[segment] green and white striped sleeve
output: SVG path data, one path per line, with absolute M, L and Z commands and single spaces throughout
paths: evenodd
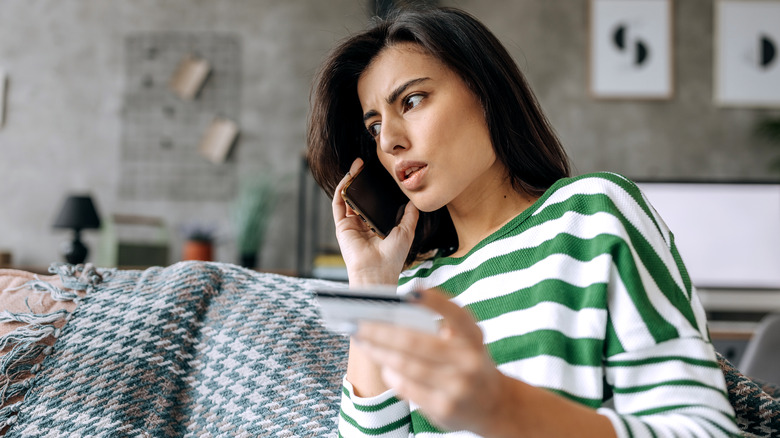
M 366 398 L 356 396 L 352 385 L 345 377 L 343 381 L 343 386 L 338 429 L 339 437 L 350 438 L 361 438 L 365 437 L 378 438 L 407 438 L 413 436 L 410 432 L 410 408 L 408 403 L 398 399 L 391 389 L 377 396 Z
M 612 262 L 608 292 L 608 320 L 605 356 L 605 377 L 612 390 L 614 409 L 602 408 L 598 411 L 611 420 L 619 437 L 664 437 L 668 436 L 725 437 L 738 436 L 733 410 L 728 399 L 725 383 L 708 336 L 704 312 L 678 253 L 671 233 L 634 184 L 617 175 L 606 174 L 600 184 L 615 207 L 614 215 L 620 222 L 621 243 L 611 247 Z

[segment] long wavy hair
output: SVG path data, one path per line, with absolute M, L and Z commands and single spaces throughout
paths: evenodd
M 367 132 L 362 120 L 362 110 L 357 91 L 357 83 L 362 73 L 383 49 L 398 43 L 414 43 L 454 71 L 478 98 L 482 106 L 496 156 L 506 167 L 515 189 L 538 197 L 556 181 L 571 174 L 568 157 L 521 71 L 498 39 L 477 19 L 464 11 L 452 8 L 414 8 L 397 10 L 385 19 L 376 18 L 370 28 L 349 37 L 336 46 L 323 62 L 314 80 L 310 98 L 311 108 L 308 122 L 307 157 L 313 176 L 330 197 L 356 157 L 360 157 L 367 161 L 376 159 L 376 142 Z M 407 265 L 433 249 L 451 254 L 457 247 L 458 241 L 448 210 L 444 207 L 434 212 L 421 212 Z

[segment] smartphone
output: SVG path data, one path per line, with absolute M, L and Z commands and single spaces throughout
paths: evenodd
M 364 166 L 357 172 L 342 190 L 341 195 L 346 204 L 383 240 L 400 221 L 403 215 L 404 209 L 409 200 L 391 176 L 378 160 L 365 161 Z
M 428 333 L 437 333 L 440 317 L 428 309 L 418 304 L 411 302 L 404 296 L 397 294 L 394 286 L 355 289 L 319 287 L 315 289 L 315 295 L 320 307 L 320 312 L 327 328 L 332 331 L 344 334 L 353 334 L 359 321 L 366 320 L 379 321 L 411 328 Z

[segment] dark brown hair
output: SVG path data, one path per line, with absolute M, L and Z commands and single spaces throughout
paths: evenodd
M 506 166 L 515 189 L 538 197 L 558 179 L 569 176 L 570 170 L 567 156 L 523 75 L 510 55 L 494 35 L 478 20 L 466 12 L 452 8 L 400 9 L 384 20 L 376 19 L 372 27 L 345 39 L 326 58 L 313 83 L 308 130 L 307 158 L 315 179 L 330 197 L 356 157 L 376 160 L 376 143 L 368 134 L 362 120 L 362 110 L 357 91 L 358 78 L 383 48 L 397 43 L 412 42 L 441 61 L 459 75 L 481 102 L 497 158 Z M 434 212 L 422 212 L 407 262 L 411 262 L 419 255 L 435 249 L 451 252 L 457 247 L 457 238 L 448 213 L 445 207 Z

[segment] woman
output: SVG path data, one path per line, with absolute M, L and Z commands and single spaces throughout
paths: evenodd
M 307 155 L 318 183 L 330 193 L 337 237 L 346 263 L 351 287 L 390 283 L 442 316 L 442 327 L 435 336 L 381 323 L 363 322 L 352 337 L 339 426 L 341 437 L 480 436 L 490 437 L 733 436 L 738 433 L 707 332 L 703 311 L 668 231 L 633 183 L 615 174 L 603 173 L 570 178 L 567 157 L 521 73 L 500 43 L 480 22 L 460 10 L 441 8 L 403 12 L 345 40 L 330 54 L 314 83 Z M 365 161 L 379 160 L 410 199 L 399 225 L 383 240 L 373 234 L 342 200 L 338 193 Z

